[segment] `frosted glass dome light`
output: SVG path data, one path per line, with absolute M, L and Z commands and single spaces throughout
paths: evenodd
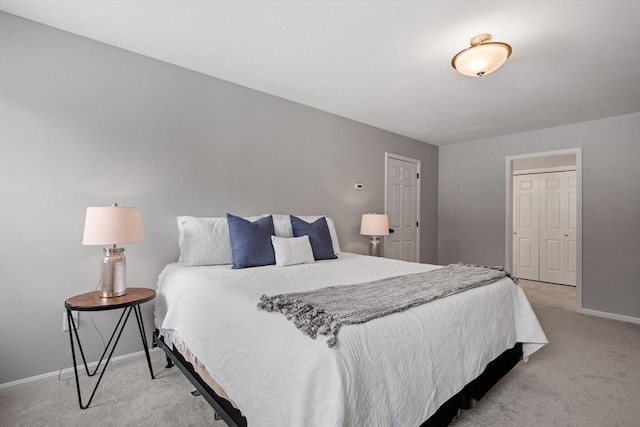
M 499 68 L 506 60 L 511 55 L 512 49 L 510 45 L 502 42 L 491 42 L 491 34 L 481 34 L 474 37 L 470 40 L 471 47 L 463 50 L 455 55 L 451 60 L 452 67 L 464 75 L 474 77 L 480 77 L 491 73 Z

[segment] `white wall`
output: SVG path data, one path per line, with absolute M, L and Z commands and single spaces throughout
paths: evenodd
M 142 208 L 146 242 L 127 246 L 129 285 L 153 287 L 164 264 L 177 260 L 177 215 L 222 216 L 227 212 L 243 215 L 270 213 L 326 214 L 334 218 L 343 250 L 365 252 L 369 238 L 358 234 L 361 213 L 384 210 L 384 153 L 388 151 L 422 160 L 421 252 L 423 262 L 436 262 L 438 148 L 356 122 L 2 13 L 0 19 L 0 276 L 0 384 L 60 369 L 69 348 L 68 336 L 62 332 L 63 301 L 68 297 L 95 289 L 99 274 L 100 248 L 81 246 L 85 207 L 110 205 L 113 201 Z M 86 314 L 81 314 L 81 332 L 91 361 L 98 358 L 101 343 Z M 116 355 L 140 351 L 141 347 L 134 321 L 124 334 Z M 105 334 L 113 327 L 115 313 L 98 313 L 93 316 Z M 146 326 L 151 330 L 153 303 L 143 305 Z M 353 182 L 365 183 L 365 191 L 354 191 Z
M 439 264 L 460 261 L 483 264 L 505 265 L 505 157 L 515 155 L 582 147 L 583 176 L 583 308 L 640 319 L 640 112 L 610 118 L 440 147 L 438 252 Z

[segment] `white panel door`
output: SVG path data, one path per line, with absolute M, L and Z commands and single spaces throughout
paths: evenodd
M 565 244 L 565 269 L 564 284 L 576 286 L 577 282 L 577 177 L 575 171 L 564 172 L 564 180 L 566 192 L 565 205 L 565 228 L 564 232 Z
M 419 262 L 418 237 L 419 228 L 418 211 L 418 161 L 414 162 L 391 157 L 387 157 L 386 212 L 388 216 L 390 230 L 394 230 L 385 238 L 384 251 L 385 257 L 413 262 Z
M 513 226 L 514 274 L 520 278 L 532 280 L 539 280 L 539 190 L 539 175 L 522 175 L 514 177 L 514 205 Z
M 540 175 L 540 276 L 540 281 L 564 284 L 566 266 L 565 229 L 566 205 L 565 172 L 545 173 Z

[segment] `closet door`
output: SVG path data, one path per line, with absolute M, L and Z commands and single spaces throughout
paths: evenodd
M 564 284 L 567 259 L 565 240 L 565 224 L 567 213 L 565 172 L 545 173 L 540 174 L 540 281 Z
M 514 177 L 514 205 L 513 226 L 514 274 L 519 278 L 539 281 L 539 189 L 539 175 L 521 175 Z

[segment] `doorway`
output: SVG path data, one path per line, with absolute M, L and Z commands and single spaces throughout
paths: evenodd
M 563 284 L 575 286 L 575 309 L 580 313 L 582 309 L 582 247 L 581 218 L 582 170 L 581 148 L 506 157 L 506 202 L 505 213 L 506 221 L 505 240 L 506 254 L 505 265 L 515 276 L 535 281 Z
M 419 229 L 420 207 L 420 173 L 421 161 L 391 153 L 385 153 L 385 211 L 388 216 L 390 232 L 384 239 L 384 257 L 412 262 L 420 262 L 420 236 Z

